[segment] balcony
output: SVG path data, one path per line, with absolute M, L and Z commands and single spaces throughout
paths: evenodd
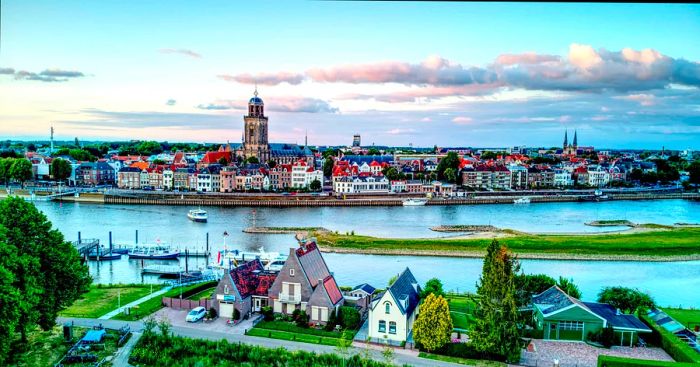
M 301 294 L 294 294 L 290 295 L 290 294 L 279 293 L 279 295 L 278 300 L 281 301 L 279 302 L 296 304 L 301 302 Z

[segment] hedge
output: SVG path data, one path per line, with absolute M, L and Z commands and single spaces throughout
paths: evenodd
M 675 360 L 681 362 L 685 362 L 697 364 L 700 363 L 700 354 L 680 339 L 674 334 L 657 324 L 650 318 L 646 315 L 641 315 L 641 319 L 653 330 L 653 337 L 658 338 L 659 341 L 663 349 Z
M 665 361 L 647 360 L 635 359 L 603 355 L 599 355 L 597 365 L 599 367 L 698 367 L 700 364 L 696 363 L 672 362 Z
M 292 323 L 284 321 L 261 321 L 254 327 L 260 329 L 284 331 L 286 332 L 304 334 L 333 338 L 343 338 L 352 339 L 352 333 L 348 333 L 331 331 L 326 331 L 321 329 L 307 328 L 301 328 Z

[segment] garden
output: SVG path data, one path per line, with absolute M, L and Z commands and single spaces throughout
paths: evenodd
M 475 296 L 467 294 L 448 293 L 445 297 L 449 305 L 451 320 L 452 318 L 453 327 L 456 331 L 465 332 L 470 329 L 470 327 L 475 322 L 474 313 L 477 301 L 475 300 Z
M 344 306 L 339 308 L 337 317 L 332 311 L 326 325 L 314 324 L 309 323 L 309 318 L 305 311 L 296 310 L 292 315 L 274 314 L 271 308 L 266 306 L 263 310 L 264 320 L 259 322 L 254 328 L 248 331 L 247 335 L 324 345 L 337 346 L 351 341 L 360 325 L 360 315 L 354 307 Z
M 106 285 L 97 284 L 91 285 L 88 292 L 84 294 L 69 307 L 59 313 L 60 316 L 69 317 L 98 318 L 119 307 L 119 304 L 124 305 L 136 300 L 161 289 L 161 285 L 124 284 Z
M 126 321 L 133 321 L 138 320 L 155 312 L 164 307 L 162 301 L 162 297 L 178 297 L 182 294 L 182 298 L 187 298 L 210 290 L 211 288 L 216 286 L 217 282 L 214 281 L 210 282 L 200 283 L 182 287 L 173 288 L 166 292 L 161 296 L 152 298 L 131 309 L 128 314 L 124 313 L 121 313 L 112 318 L 114 319 Z

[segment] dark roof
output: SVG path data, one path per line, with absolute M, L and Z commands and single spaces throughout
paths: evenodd
M 309 148 L 304 146 L 304 147 L 296 144 L 280 143 L 270 143 L 269 145 L 272 156 L 289 156 L 300 157 L 309 156 L 313 154 Z
M 249 101 L 250 104 L 259 105 L 263 105 L 263 100 L 259 97 L 256 96 L 252 98 Z
M 352 291 L 359 290 L 361 290 L 371 295 L 372 294 L 373 294 L 376 289 L 370 285 L 366 283 L 365 283 L 358 285 L 353 288 Z
M 121 168 L 120 168 L 119 172 L 141 172 L 141 170 L 139 168 L 135 167 L 123 167 Z
M 329 270 L 315 242 L 310 242 L 296 250 L 295 253 L 308 280 L 313 288 L 315 288 L 320 280 L 326 279 L 330 274 Z
M 262 264 L 259 259 L 255 259 L 231 270 L 230 275 L 242 299 L 252 295 L 266 296 L 269 288 L 276 278 L 276 274 L 265 272 Z
M 420 286 L 408 267 L 399 275 L 397 279 L 388 289 L 396 301 L 402 313 L 410 315 L 418 304 L 419 298 Z
M 557 286 L 555 285 L 541 293 L 533 296 L 532 303 L 538 307 L 543 314 L 549 314 L 569 306 L 575 303 L 588 310 L 586 306 L 580 301 L 572 297 L 567 294 Z
M 652 331 L 649 327 L 633 315 L 618 313 L 617 309 L 609 304 L 589 302 L 583 302 L 592 312 L 604 318 L 611 326 L 618 328 L 629 328 L 642 330 L 650 332 Z

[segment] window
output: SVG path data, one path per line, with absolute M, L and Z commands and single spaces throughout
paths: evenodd
M 390 314 L 391 313 L 390 308 L 390 304 L 391 303 L 387 302 L 385 304 L 385 312 L 386 314 Z
M 292 267 L 289 271 L 290 276 L 294 276 L 295 274 L 295 272 L 293 268 Z
M 224 287 L 224 294 L 228 294 L 229 292 L 229 288 L 227 284 L 225 284 Z
M 378 331 L 381 332 L 386 332 L 386 322 L 384 320 L 380 320 L 379 322 L 379 326 Z
M 571 330 L 578 331 L 583 330 L 584 327 L 583 322 L 579 321 L 560 321 L 559 324 L 559 329 L 562 330 Z
M 392 334 L 396 334 L 396 322 L 391 321 L 390 323 L 389 321 L 389 333 Z

